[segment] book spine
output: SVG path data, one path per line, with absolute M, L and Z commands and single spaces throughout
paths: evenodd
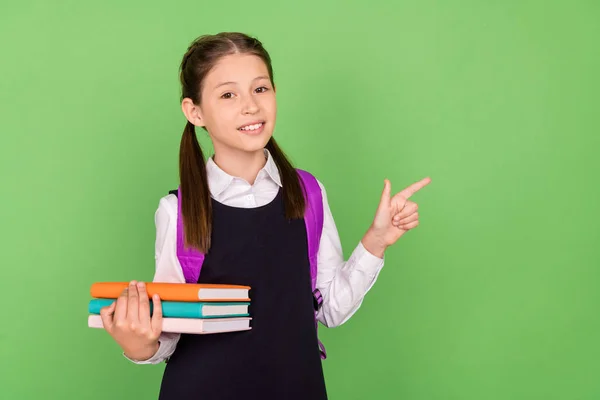
M 146 285 L 146 291 L 150 299 L 154 294 L 158 294 L 161 300 L 168 301 L 197 302 L 199 301 L 198 287 L 194 285 L 176 285 L 167 283 L 153 282 L 148 282 Z M 90 291 L 91 297 L 98 298 L 104 298 L 113 299 L 119 297 L 128 286 L 128 282 L 98 282 L 91 285 Z
M 204 320 L 180 318 L 167 318 L 163 320 L 162 332 L 200 334 L 209 333 L 204 330 Z M 88 327 L 104 329 L 104 326 L 100 315 L 88 315 Z M 237 330 L 248 330 L 253 329 L 249 326 Z M 218 333 L 216 330 L 210 333 Z
M 218 315 L 204 316 L 203 311 L 204 303 L 182 302 L 178 302 L 162 301 L 161 305 L 163 317 L 170 318 L 211 318 L 232 317 L 242 317 L 250 315 L 248 314 L 240 314 Z M 106 299 L 102 298 L 100 299 L 91 299 L 88 306 L 88 313 L 100 315 L 100 310 L 104 307 L 110 306 L 116 299 Z M 153 315 L 153 305 L 150 301 L 150 314 Z

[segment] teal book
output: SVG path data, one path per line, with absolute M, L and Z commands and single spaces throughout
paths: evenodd
M 164 301 L 161 304 L 163 313 L 163 317 L 170 318 L 218 318 L 241 317 L 245 317 L 249 316 L 249 302 L 232 302 L 228 303 L 220 302 L 186 302 Z M 111 305 L 115 300 L 113 299 L 93 299 L 89 301 L 88 312 L 91 314 L 100 314 L 101 308 Z M 153 313 L 153 304 L 150 300 L 150 312 Z

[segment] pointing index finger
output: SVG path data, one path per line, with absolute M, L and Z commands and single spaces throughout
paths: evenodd
M 431 179 L 428 177 L 417 182 L 412 184 L 406 188 L 402 190 L 399 194 L 403 197 L 407 199 L 409 198 L 413 195 L 418 191 L 427 185 L 431 182 Z

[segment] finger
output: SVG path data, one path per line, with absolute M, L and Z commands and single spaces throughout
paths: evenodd
M 154 335 L 159 335 L 162 331 L 162 318 L 163 318 L 161 301 L 158 294 L 154 294 L 153 299 L 152 297 L 153 303 L 153 313 L 151 321 L 152 331 L 156 334 Z
M 399 225 L 398 227 L 403 230 L 408 230 L 416 228 L 419 224 L 419 223 L 418 219 L 417 221 L 411 222 L 407 224 L 403 225 Z
M 419 217 L 418 213 L 414 213 L 405 218 L 404 218 L 399 221 L 395 221 L 392 223 L 396 226 L 399 226 L 406 225 L 419 219 Z
M 395 215 L 393 219 L 396 222 L 401 220 L 417 212 L 418 208 L 418 207 L 417 203 L 412 202 L 408 201 L 402 210 Z
M 138 282 L 137 286 L 139 295 L 139 319 L 142 326 L 146 327 L 150 327 L 150 306 L 148 296 L 144 282 Z
M 113 301 L 109 306 L 103 307 L 101 308 L 100 313 L 100 314 L 102 321 L 104 327 L 107 332 L 112 332 L 113 322 L 113 315 L 115 310 L 116 302 L 117 301 Z
M 137 322 L 139 318 L 138 312 L 139 302 L 139 298 L 138 291 L 136 286 L 137 282 L 132 281 L 129 286 L 129 291 L 127 311 L 127 320 L 131 322 Z
M 129 288 L 125 288 L 115 302 L 116 303 L 115 310 L 113 318 L 114 321 L 122 321 L 126 319 L 127 315 L 127 305 Z
M 408 204 L 413 202 L 410 202 L 399 193 L 392 197 L 391 202 L 392 215 L 396 215 L 399 213 L 404 211 L 407 205 Z
M 411 185 L 399 192 L 400 195 L 407 199 L 411 197 L 413 195 L 418 191 L 427 185 L 431 182 L 431 178 L 427 177 Z

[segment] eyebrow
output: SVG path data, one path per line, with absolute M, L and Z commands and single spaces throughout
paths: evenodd
M 214 89 L 215 90 L 220 87 L 225 85 L 232 84 L 236 84 L 236 82 L 230 81 L 226 82 L 223 82 L 215 86 Z M 258 80 L 265 79 L 269 79 L 269 77 L 267 76 L 259 76 L 255 78 L 254 77 L 253 82 Z

